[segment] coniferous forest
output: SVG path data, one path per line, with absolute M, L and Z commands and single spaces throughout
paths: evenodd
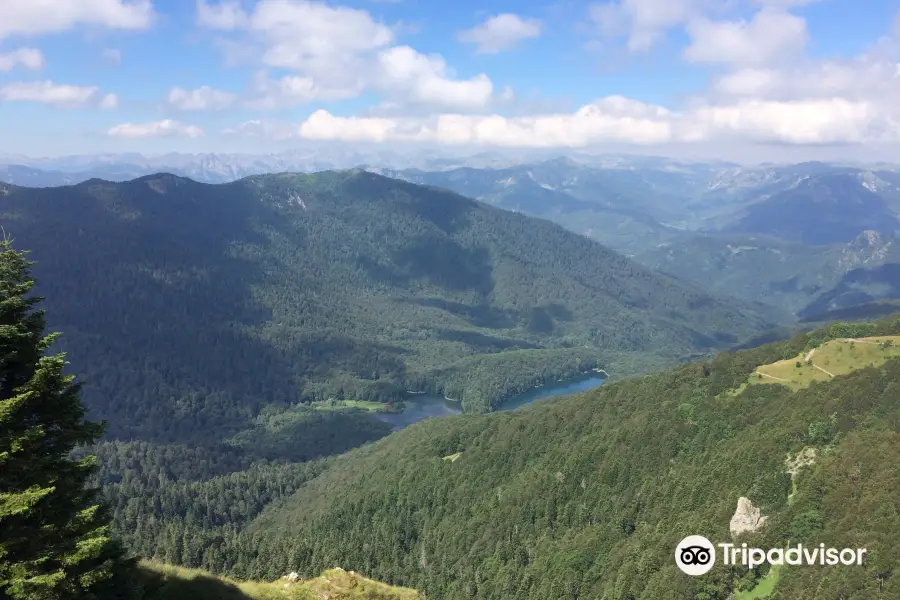
M 356 579 L 356 573 L 435 599 L 720 600 L 749 597 L 766 582 L 774 582 L 771 600 L 899 598 L 896 531 L 900 530 L 900 360 L 885 341 L 847 372 L 801 386 L 763 382 L 759 367 L 802 357 L 830 342 L 863 338 L 900 336 L 900 316 L 867 323 L 835 323 L 783 340 L 734 352 L 716 352 L 779 324 L 779 317 L 760 307 L 717 299 L 550 224 L 490 208 L 451 194 L 358 172 L 255 177 L 216 187 L 167 176 L 39 190 L 6 186 L 0 191 L 4 229 L 14 237 L 0 255 L 0 599 L 87 598 L 255 597 L 233 580 L 274 581 L 292 571 L 308 582 L 337 565 L 348 571 L 322 576 L 330 585 L 349 577 L 347 597 L 405 598 L 409 592 Z M 740 539 L 763 548 L 798 542 L 869 550 L 862 567 L 717 567 L 701 578 L 681 574 L 671 557 L 677 542 L 690 533 L 728 541 L 730 520 L 740 497 L 749 498 L 767 519 L 764 527 Z M 328 398 L 397 402 L 405 389 L 459 395 L 468 414 L 423 421 L 396 433 L 361 409 L 322 410 L 315 403 Z M 598 366 L 620 375 L 594 391 L 536 403 L 522 410 L 482 414 L 518 390 Z M 296 587 L 296 598 L 316 597 L 309 587 Z M 159 563 L 208 572 L 166 571 Z

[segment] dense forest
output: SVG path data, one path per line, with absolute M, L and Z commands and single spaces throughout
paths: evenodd
M 90 479 L 116 481 L 120 491 L 141 475 L 141 469 L 156 467 L 156 488 L 149 486 L 140 491 L 151 494 L 148 505 L 129 501 L 124 511 L 151 513 L 160 506 L 172 511 L 171 496 L 161 492 L 168 475 L 187 480 L 211 473 L 246 468 L 229 493 L 218 498 L 232 508 L 216 515 L 232 526 L 239 526 L 247 502 L 257 511 L 274 497 L 274 489 L 282 496 L 322 470 L 316 463 L 282 465 L 282 469 L 259 469 L 225 447 L 216 453 L 171 447 L 155 455 L 142 443 L 112 454 L 105 450 L 102 469 L 87 449 L 99 439 L 105 424 L 85 420 L 86 410 L 80 398 L 81 386 L 74 375 L 64 374 L 65 356 L 48 352 L 58 334 L 46 331 L 46 316 L 39 296 L 35 296 L 27 253 L 14 249 L 7 238 L 0 242 L 0 471 L 0 600 L 183 600 L 187 598 L 217 600 L 379 600 L 421 600 L 416 590 L 390 586 L 335 567 L 316 577 L 301 579 L 295 572 L 268 582 L 234 580 L 201 571 L 141 559 L 125 551 L 119 538 L 111 533 L 112 514 Z M 180 488 L 178 510 L 194 503 Z M 266 482 L 259 495 L 242 492 L 262 480 Z M 190 555 L 178 556 L 170 560 L 191 561 Z M 136 538 L 144 534 L 139 522 Z M 140 493 L 129 500 L 140 500 Z
M 759 307 L 719 300 L 671 277 L 655 273 L 598 244 L 551 223 L 503 211 L 457 195 L 357 171 L 254 176 L 230 184 L 208 185 L 162 173 L 119 184 L 94 179 L 74 186 L 34 189 L 0 184 L 0 223 L 20 247 L 31 249 L 38 292 L 46 296 L 50 327 L 63 333 L 57 345 L 77 367 L 91 417 L 108 420 L 107 440 L 215 446 L 229 440 L 241 448 L 262 448 L 259 458 L 304 460 L 341 452 L 386 434 L 384 423 L 359 411 L 324 415 L 304 409 L 309 402 L 331 398 L 397 402 L 406 390 L 426 390 L 460 398 L 467 412 L 484 412 L 515 393 L 542 382 L 600 366 L 615 375 L 644 372 L 731 345 L 777 323 Z
M 744 385 L 757 367 L 797 355 L 835 339 L 900 334 L 900 317 L 871 323 L 836 323 L 783 341 L 721 355 L 656 374 L 609 383 L 596 390 L 505 413 L 449 417 L 423 422 L 346 454 L 301 465 L 256 464 L 242 471 L 239 457 L 184 454 L 163 458 L 161 447 L 109 443 L 100 450 L 108 465 L 106 493 L 114 504 L 116 528 L 131 547 L 147 556 L 242 577 L 274 578 L 291 569 L 308 576 L 336 564 L 388 582 L 420 589 L 428 598 L 670 600 L 674 598 L 724 600 L 757 584 L 770 570 L 717 566 L 709 575 L 693 579 L 678 571 L 670 555 L 677 542 L 690 533 L 729 542 L 729 522 L 739 497 L 747 497 L 770 519 L 763 530 L 742 539 L 763 548 L 795 543 L 868 548 L 864 567 L 783 567 L 770 600 L 797 600 L 894 598 L 900 595 L 895 534 L 900 528 L 900 359 L 891 359 L 794 392 L 781 385 Z M 812 450 L 816 459 L 791 478 L 786 460 Z M 128 460 L 128 481 L 111 482 Z M 183 464 L 184 472 L 167 472 L 167 464 Z

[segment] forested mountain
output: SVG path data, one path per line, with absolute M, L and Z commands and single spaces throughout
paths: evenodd
M 26 253 L 13 248 L 8 238 L 0 240 L 0 454 L 0 596 L 4 600 L 183 600 L 188 597 L 221 600 L 271 600 L 274 596 L 286 600 L 420 600 L 417 592 L 386 585 L 340 569 L 329 569 L 315 579 L 303 580 L 294 572 L 273 582 L 239 582 L 200 571 L 144 561 L 126 553 L 119 540 L 111 537 L 112 516 L 94 485 L 85 485 L 97 472 L 96 456 L 84 456 L 85 447 L 98 441 L 104 425 L 87 421 L 76 376 L 64 374 L 65 356 L 47 353 L 57 333 L 46 331 L 46 315 L 39 297 L 32 294 L 34 283 Z M 184 479 L 210 470 L 203 462 L 174 464 L 167 452 L 164 470 L 153 474 L 161 486 L 169 473 L 176 472 Z M 116 471 L 121 490 L 135 473 L 125 468 Z M 137 468 L 156 466 L 139 453 Z M 274 476 L 269 483 L 285 493 L 283 481 Z M 227 465 L 231 461 L 217 457 L 213 469 Z M 163 506 L 158 495 L 149 506 Z M 124 466 L 109 462 L 113 469 Z
M 855 173 L 833 172 L 803 179 L 795 186 L 771 195 L 764 200 L 748 206 L 740 218 L 726 227 L 727 231 L 739 233 L 755 233 L 775 236 L 789 241 L 818 245 L 848 242 L 865 230 L 873 230 L 881 233 L 892 234 L 900 233 L 900 219 L 886 197 L 878 193 L 878 188 Z
M 636 256 L 636 260 L 650 267 L 696 283 L 713 292 L 784 307 L 804 319 L 814 318 L 826 312 L 847 308 L 879 300 L 900 298 L 900 278 L 896 274 L 900 260 L 900 243 L 897 238 L 873 231 L 865 231 L 850 242 L 820 246 L 791 243 L 770 237 L 754 235 L 716 235 L 694 236 L 675 243 L 666 243 Z
M 441 418 L 420 423 L 342 456 L 266 474 L 259 470 L 196 480 L 186 472 L 178 482 L 161 477 L 151 454 L 134 455 L 131 480 L 105 488 L 116 507 L 116 526 L 131 546 L 145 555 L 242 577 L 274 578 L 293 569 L 308 577 L 335 563 L 393 584 L 415 587 L 431 599 L 481 598 L 486 599 L 606 598 L 617 600 L 725 599 L 736 597 L 798 600 L 894 598 L 900 595 L 895 533 L 900 527 L 900 468 L 900 318 L 895 316 L 875 323 L 838 323 L 779 342 L 698 362 L 649 376 L 609 383 L 596 390 L 511 412 Z M 716 567 L 706 576 L 691 578 L 679 572 L 671 556 L 679 539 L 699 533 L 718 543 L 732 541 L 730 520 L 744 497 L 767 518 L 763 526 L 736 539 L 753 547 L 773 548 L 791 545 L 867 548 L 863 567 Z M 812 365 L 834 371 L 833 378 Z
M 479 412 L 528 386 L 602 365 L 615 375 L 644 370 L 738 342 L 771 323 L 746 306 L 723 302 L 668 276 L 656 274 L 596 243 L 553 224 L 493 208 L 449 192 L 419 186 L 360 171 L 258 176 L 215 186 L 162 174 L 118 184 L 93 179 L 75 186 L 43 189 L 0 187 L 0 223 L 19 245 L 32 249 L 39 292 L 46 296 L 52 327 L 64 334 L 59 344 L 81 368 L 85 401 L 97 417 L 108 419 L 110 437 L 170 442 L 224 441 L 233 437 L 246 446 L 262 448 L 264 439 L 304 440 L 290 445 L 290 458 L 305 460 L 322 453 L 339 452 L 386 433 L 385 424 L 365 414 L 312 411 L 295 404 L 330 397 L 395 402 L 405 390 L 426 390 L 461 399 L 466 410 Z

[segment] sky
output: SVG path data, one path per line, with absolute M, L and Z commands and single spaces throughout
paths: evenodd
M 349 0 L 341 2 L 310 0 L 0 0 L 0 153 L 33 156 L 129 152 L 274 152 L 317 142 L 462 148 L 534 148 L 654 152 L 727 158 L 785 156 L 799 160 L 828 156 L 900 161 L 900 0 L 618 0 L 610 2 L 511 0 Z

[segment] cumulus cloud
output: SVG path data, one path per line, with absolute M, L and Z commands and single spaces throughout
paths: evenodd
M 185 111 L 206 110 L 217 110 L 229 107 L 236 101 L 237 96 L 231 93 L 215 89 L 208 86 L 203 86 L 197 89 L 189 90 L 178 87 L 172 88 L 167 96 L 167 103 L 174 108 Z
M 44 57 L 40 50 L 32 48 L 22 47 L 7 53 L 0 53 L 0 71 L 9 71 L 20 66 L 26 69 L 33 70 L 41 70 L 46 64 Z
M 805 19 L 777 9 L 763 9 L 756 13 L 750 21 L 721 21 L 717 22 L 704 18 L 698 18 L 688 23 L 687 29 L 691 42 L 684 52 L 684 57 L 691 62 L 734 64 L 766 64 L 785 56 L 797 56 L 803 49 L 808 39 L 808 34 Z
M 109 95 L 103 97 L 96 86 L 83 86 L 60 84 L 47 80 L 46 81 L 18 82 L 10 83 L 0 86 L 0 101 L 33 102 L 68 108 L 75 108 L 89 106 L 98 106 L 102 108 L 110 108 Z M 112 103 L 117 105 L 117 100 Z
M 493 85 L 490 79 L 483 73 L 466 80 L 457 80 L 448 76 L 448 68 L 442 57 L 436 55 L 426 56 L 407 46 L 396 46 L 378 54 L 378 78 L 376 84 L 387 94 L 414 104 L 422 104 L 438 108 L 452 108 L 464 110 L 481 110 L 489 105 L 493 96 Z
M 798 145 L 844 144 L 900 141 L 900 120 L 896 111 L 885 111 L 885 105 L 870 100 L 831 97 L 772 100 L 753 98 L 742 98 L 697 100 L 679 111 L 618 96 L 608 96 L 583 106 L 574 111 L 512 117 L 495 114 L 471 114 L 449 113 L 422 117 L 384 116 L 338 116 L 320 108 L 299 125 L 251 129 L 255 134 L 321 141 L 362 142 L 430 142 L 450 145 L 529 148 L 580 148 L 611 144 L 660 145 L 725 142 L 731 144 L 745 142 Z
M 683 24 L 690 19 L 700 17 L 721 6 L 725 0 L 620 0 L 616 2 L 595 3 L 588 6 L 588 16 L 604 38 L 613 38 L 626 37 L 628 50 L 634 52 L 646 51 L 662 40 L 668 30 Z
M 0 9 L 0 39 L 16 35 L 23 36 L 62 32 L 78 25 L 90 25 L 123 30 L 137 30 L 149 27 L 155 14 L 150 0 L 3 0 Z
M 447 144 L 542 148 L 563 147 L 582 147 L 597 143 L 624 142 L 639 144 L 656 144 L 671 141 L 673 137 L 672 115 L 667 109 L 616 96 L 601 99 L 568 114 L 551 114 L 521 117 L 506 117 L 494 114 L 487 115 L 444 114 L 426 118 L 340 117 L 323 110 L 317 111 L 299 126 L 296 137 L 312 140 L 366 141 L 370 142 L 401 141 L 427 141 Z
M 531 18 L 524 18 L 512 13 L 503 13 L 489 18 L 481 24 L 471 29 L 459 32 L 457 38 L 462 42 L 476 45 L 476 52 L 484 54 L 494 54 L 510 49 L 525 40 L 540 37 L 542 30 L 542 26 L 539 20 Z
M 164 137 L 186 137 L 194 139 L 201 137 L 205 134 L 201 128 L 169 119 L 159 121 L 143 123 L 126 123 L 114 126 L 107 131 L 108 136 L 134 139 Z
M 485 108 L 491 100 L 493 85 L 487 75 L 479 74 L 470 78 L 458 79 L 441 56 L 422 54 L 410 47 L 395 44 L 395 29 L 375 19 L 365 10 L 325 4 L 315 0 L 261 0 L 249 12 L 233 1 L 215 4 L 200 0 L 198 4 L 198 23 L 206 27 L 230 32 L 231 37 L 221 44 L 229 49 L 229 57 L 255 58 L 263 68 L 256 76 L 249 105 L 258 108 L 285 108 L 312 102 L 353 98 L 371 90 L 381 92 L 388 101 L 420 105 L 431 104 L 433 108 L 466 111 Z M 273 81 L 265 71 L 269 69 L 290 72 Z

